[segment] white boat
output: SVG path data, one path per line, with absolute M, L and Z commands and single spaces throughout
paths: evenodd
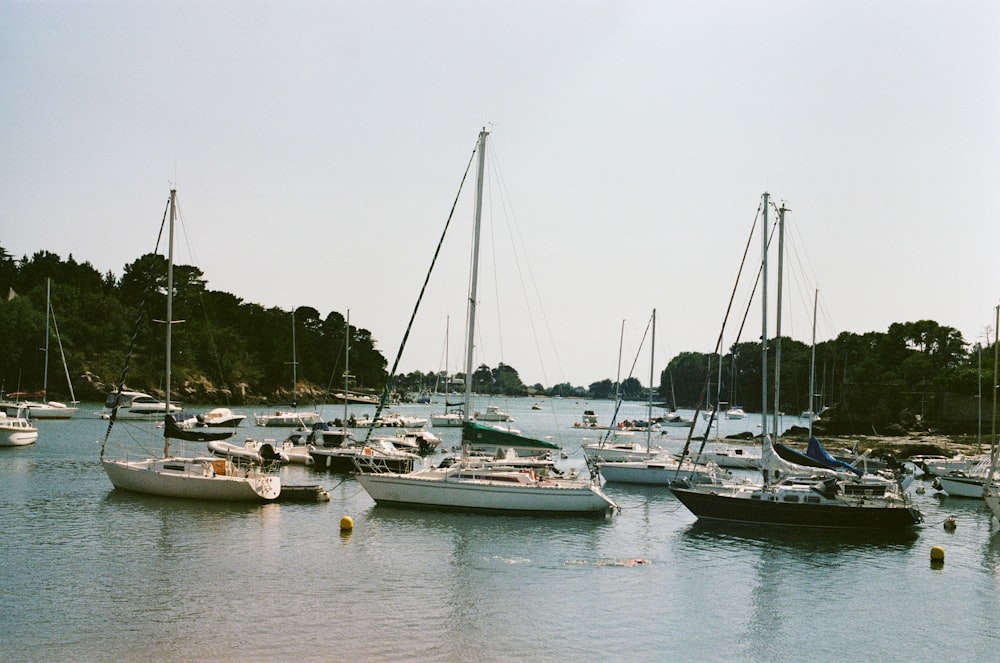
M 310 428 L 315 424 L 322 421 L 322 417 L 316 412 L 301 412 L 297 410 L 297 362 L 295 333 L 296 329 L 294 308 L 291 315 L 292 325 L 292 345 L 293 355 L 291 364 L 293 369 L 292 410 L 276 410 L 274 414 L 254 414 L 255 425 L 259 427 L 295 427 Z
M 921 467 L 925 474 L 936 476 L 945 476 L 955 472 L 969 473 L 977 466 L 982 464 L 985 460 L 988 464 L 990 458 L 989 454 L 976 454 L 971 456 L 967 456 L 960 453 L 950 458 L 927 458 L 922 462 Z
M 725 411 L 725 416 L 727 419 L 734 420 L 744 419 L 746 417 L 746 413 L 741 407 L 737 406 L 733 406 Z
M 275 440 L 267 440 L 259 441 L 248 437 L 241 445 L 225 440 L 214 440 L 208 442 L 208 448 L 215 456 L 262 465 L 279 462 L 288 462 L 288 458 L 275 448 Z
M 106 456 L 107 447 L 114 426 L 109 424 L 100 452 L 101 463 L 109 479 L 116 489 L 169 497 L 223 501 L 269 501 L 277 499 L 281 491 L 281 481 L 278 476 L 253 469 L 236 468 L 229 459 L 209 457 L 176 457 L 171 454 L 171 439 L 194 441 L 208 441 L 230 434 L 225 432 L 182 430 L 175 422 L 170 401 L 171 371 L 171 347 L 173 322 L 173 243 L 176 208 L 176 191 L 171 189 L 169 201 L 169 226 L 168 237 L 166 331 L 166 359 L 165 388 L 166 400 L 159 412 L 164 419 L 164 457 L 134 460 L 123 448 L 122 457 L 113 459 Z M 113 424 L 123 409 L 128 409 L 133 401 L 114 398 L 111 402 L 112 409 L 109 416 Z M 126 393 L 119 386 L 118 395 Z
M 716 443 L 710 443 L 696 458 L 696 462 L 711 462 L 723 468 L 757 470 L 761 469 L 761 451 L 759 447 L 736 445 L 728 445 Z
M 234 413 L 231 409 L 223 407 L 214 408 L 204 413 L 196 415 L 194 425 L 198 426 L 214 428 L 235 428 L 240 426 L 246 415 L 238 413 Z
M 29 414 L 32 419 L 70 419 L 79 409 L 75 406 L 76 400 L 65 357 L 51 301 L 51 279 L 47 279 L 46 294 L 46 309 L 45 352 L 43 379 L 43 388 L 36 396 L 44 399 L 47 393 L 48 385 L 48 376 L 50 329 L 50 316 L 54 326 L 71 399 L 72 405 L 56 401 L 26 401 L 22 404 L 29 409 Z
M 431 414 L 429 418 L 432 427 L 461 427 L 464 419 L 464 412 L 458 408 L 457 410 L 450 410 L 444 413 L 436 414 Z
M 713 463 L 695 465 L 689 458 L 681 462 L 666 454 L 663 454 L 650 459 L 624 462 L 598 462 L 597 465 L 602 476 L 607 482 L 649 485 L 659 485 L 668 486 L 675 481 L 684 480 L 694 483 L 718 483 L 724 480 L 732 480 L 732 473 L 721 469 Z
M 488 405 L 485 412 L 477 412 L 474 414 L 474 418 L 479 421 L 496 422 L 513 422 L 513 418 L 510 414 L 503 411 L 497 405 Z
M 318 413 L 293 410 L 278 410 L 271 414 L 255 414 L 254 417 L 256 426 L 261 427 L 304 427 L 308 428 L 315 424 L 324 421 Z
M 129 419 L 149 420 L 161 418 L 167 413 L 174 414 L 181 412 L 182 408 L 175 404 L 159 400 L 145 393 L 136 391 L 123 390 L 109 393 L 105 403 L 105 410 L 102 416 L 106 418 L 110 417 L 112 411 L 116 411 L 115 418 L 120 420 Z
M 670 490 L 697 519 L 758 525 L 879 530 L 884 531 L 911 528 L 922 521 L 922 514 L 910 503 L 902 482 L 868 479 L 832 469 L 803 467 L 784 460 L 774 451 L 769 434 L 766 399 L 762 404 L 761 484 L 692 485 L 688 487 L 671 485 Z M 762 363 L 762 393 L 767 394 L 768 337 L 767 328 L 767 248 L 771 229 L 768 225 L 769 193 L 763 196 L 761 287 L 762 297 Z M 780 367 L 781 347 L 781 317 L 779 313 L 775 338 L 775 365 Z M 779 209 L 778 252 L 782 255 L 785 207 Z M 774 390 L 775 413 L 781 400 L 777 383 Z M 779 264 L 778 288 L 780 301 L 782 278 Z
M 38 439 L 38 429 L 26 418 L 27 409 L 22 406 L 6 406 L 5 411 L 0 411 L 0 447 L 26 446 L 35 443 Z
M 321 447 L 310 445 L 309 450 L 315 470 L 327 470 L 338 473 L 349 473 L 374 471 L 404 473 L 411 472 L 420 462 L 420 457 L 416 454 L 398 449 L 389 440 L 374 438 L 363 442 L 353 443 L 339 447 Z
M 505 438 L 512 443 L 517 436 L 514 432 L 488 431 L 486 426 L 472 422 L 467 411 L 463 425 L 462 455 L 459 462 L 446 467 L 434 467 L 408 473 L 370 471 L 358 475 L 357 480 L 377 504 L 393 504 L 413 507 L 475 510 L 492 513 L 599 514 L 607 513 L 617 505 L 601 491 L 599 476 L 592 476 L 589 480 L 545 478 L 532 469 L 507 468 L 478 462 L 470 456 L 473 437 L 481 436 L 493 443 Z M 487 133 L 484 129 L 478 136 L 478 170 L 476 192 L 472 265 L 468 300 L 468 336 L 466 346 L 466 376 L 474 375 L 474 340 L 476 321 L 479 246 L 484 168 Z M 465 380 L 465 402 L 468 409 L 472 403 L 472 380 Z
M 582 413 L 580 424 L 585 427 L 598 427 L 598 417 L 593 410 L 584 410 L 583 415 Z

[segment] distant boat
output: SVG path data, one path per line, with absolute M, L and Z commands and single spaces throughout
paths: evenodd
M 240 425 L 247 415 L 235 413 L 229 408 L 222 407 L 218 408 L 214 408 L 202 414 L 196 415 L 193 425 L 197 427 L 222 428 L 235 428 L 240 426 Z
M 65 373 L 68 388 L 70 392 L 71 401 L 74 405 L 69 405 L 56 401 L 26 401 L 22 404 L 28 408 L 31 419 L 69 419 L 78 411 L 78 407 L 75 406 L 76 401 L 57 325 L 55 324 L 56 336 Z M 45 399 L 48 387 L 48 376 L 50 333 L 50 315 L 54 324 L 55 318 L 51 303 L 51 279 L 47 279 L 46 294 L 46 309 L 45 352 L 43 380 L 43 386 L 41 391 L 30 396 L 37 398 Z
M 512 422 L 513 420 L 512 416 L 508 413 L 503 411 L 496 405 L 488 405 L 485 412 L 476 412 L 474 418 L 479 421 L 494 422 Z
M 0 411 L 0 447 L 26 446 L 35 443 L 38 439 L 38 429 L 26 418 L 27 408 L 22 406 L 15 405 L 11 406 L 5 406 L 4 411 Z
M 317 412 L 298 412 L 297 407 L 297 365 L 295 333 L 296 329 L 294 309 L 291 316 L 292 322 L 292 365 L 293 369 L 292 410 L 278 410 L 273 414 L 254 414 L 255 426 L 262 427 L 298 427 L 309 428 L 314 424 L 322 421 L 322 417 Z
M 515 433 L 472 421 L 467 409 L 463 423 L 462 454 L 458 462 L 408 473 L 378 472 L 374 463 L 363 457 L 358 462 L 368 464 L 369 471 L 357 475 L 357 480 L 377 504 L 405 505 L 411 507 L 465 509 L 492 513 L 603 514 L 615 508 L 615 503 L 602 492 L 599 475 L 587 480 L 544 477 L 531 468 L 505 466 L 475 458 L 471 455 L 473 447 L 499 447 L 520 449 L 527 445 L 534 449 L 559 446 L 540 440 L 531 440 Z M 477 146 L 478 160 L 472 266 L 468 300 L 468 337 L 466 345 L 466 377 L 474 373 L 474 335 L 476 331 L 478 256 L 482 206 L 483 177 L 487 133 L 485 129 L 480 133 Z M 472 383 L 467 378 L 465 386 L 465 404 L 468 409 L 472 403 Z
M 175 404 L 159 400 L 143 392 L 124 390 L 110 393 L 106 400 L 103 418 L 109 418 L 113 412 L 116 419 L 138 419 L 147 420 L 160 418 L 165 414 L 177 414 L 183 409 Z
M 119 413 L 136 406 L 138 398 L 121 396 L 136 393 L 120 391 L 110 397 L 108 402 L 111 408 L 109 425 L 100 452 L 101 464 L 114 487 L 118 489 L 161 496 L 195 499 L 227 501 L 272 501 L 281 493 L 281 481 L 278 476 L 247 469 L 238 470 L 229 459 L 209 457 L 178 457 L 171 455 L 171 439 L 194 441 L 208 441 L 232 435 L 226 432 L 198 431 L 181 429 L 175 422 L 170 401 L 171 375 L 171 349 L 173 312 L 173 243 L 176 208 L 176 191 L 171 189 L 169 201 L 169 217 L 165 331 L 166 345 L 165 403 L 150 404 L 143 401 L 138 404 L 155 406 L 164 421 L 164 449 L 162 457 L 137 458 L 124 451 L 121 458 L 112 459 L 106 456 L 106 448 Z
M 431 414 L 429 417 L 430 423 L 432 427 L 461 427 L 464 417 L 464 411 L 460 409 L 454 409 L 438 414 Z

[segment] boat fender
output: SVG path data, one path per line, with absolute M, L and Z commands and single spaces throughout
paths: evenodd
M 371 456 L 373 453 L 372 449 L 369 447 L 364 447 L 362 453 L 362 454 L 367 456 Z

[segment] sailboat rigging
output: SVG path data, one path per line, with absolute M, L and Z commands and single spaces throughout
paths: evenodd
M 671 491 L 698 519 L 744 523 L 806 527 L 894 530 L 911 527 L 922 521 L 922 515 L 910 502 L 900 482 L 868 480 L 832 470 L 805 467 L 787 462 L 776 454 L 768 430 L 767 398 L 768 388 L 767 359 L 767 260 L 768 250 L 767 227 L 768 193 L 763 193 L 761 310 L 762 316 L 761 351 L 762 427 L 762 484 L 699 486 L 671 485 Z M 780 300 L 779 296 L 776 353 L 776 381 L 780 375 Z M 779 261 L 782 259 L 781 244 L 786 208 L 783 204 L 779 210 Z M 775 411 L 780 396 L 775 388 Z M 778 281 L 780 293 L 781 267 L 779 262 Z M 777 437 L 777 413 L 774 422 Z
M 166 293 L 165 372 L 164 447 L 162 456 L 135 460 L 123 452 L 123 457 L 114 459 L 106 457 L 106 448 L 116 421 L 119 408 L 118 399 L 114 399 L 106 435 L 101 445 L 100 461 L 108 477 L 116 489 L 161 496 L 209 500 L 238 501 L 270 501 L 278 498 L 281 491 L 281 482 L 278 476 L 251 469 L 237 468 L 230 460 L 213 457 L 180 457 L 171 455 L 171 439 L 194 441 L 206 441 L 233 434 L 178 428 L 171 412 L 172 327 L 177 322 L 173 318 L 174 226 L 176 211 L 176 190 L 171 189 L 169 203 L 169 215 L 167 275 Z M 125 378 L 124 370 L 117 390 L 121 393 Z
M 479 134 L 475 151 L 478 155 L 471 271 L 468 301 L 468 337 L 466 345 L 465 407 L 463 422 L 462 453 L 458 461 L 405 474 L 390 472 L 374 472 L 358 474 L 357 479 L 377 504 L 391 504 L 425 508 L 449 508 L 491 512 L 516 512 L 557 514 L 580 513 L 603 514 L 617 506 L 601 491 L 599 475 L 588 480 L 541 476 L 533 469 L 518 467 L 506 458 L 488 459 L 470 455 L 474 444 L 494 444 L 506 448 L 519 448 L 525 445 L 554 445 L 542 440 L 531 440 L 511 431 L 504 431 L 472 421 L 469 411 L 471 402 L 474 342 L 477 299 L 480 233 L 486 146 L 488 133 L 484 128 Z
M 42 398 L 47 399 L 48 391 L 49 358 L 50 350 L 50 318 L 54 327 L 62 361 L 71 398 L 71 405 L 49 400 L 44 402 L 26 401 L 20 404 L 27 409 L 30 417 L 34 419 L 70 419 L 78 410 L 77 403 L 62 344 L 51 301 L 51 279 L 46 280 L 46 314 L 43 383 L 42 389 L 39 393 Z

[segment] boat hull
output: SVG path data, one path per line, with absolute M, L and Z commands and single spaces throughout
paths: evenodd
M 945 491 L 950 497 L 957 497 L 973 499 L 979 499 L 983 497 L 985 481 L 985 477 L 953 476 L 939 476 L 935 478 L 935 487 L 940 486 L 940 489 Z
M 357 479 L 376 503 L 417 508 L 452 509 L 501 513 L 558 514 L 599 514 L 609 512 L 615 505 L 603 492 L 589 484 L 570 487 L 555 487 L 547 488 L 542 485 L 499 485 L 487 481 L 457 480 L 449 478 L 442 470 L 410 475 L 388 474 L 360 474 Z
M 30 445 L 36 442 L 38 438 L 38 429 L 30 428 L 8 429 L 0 428 L 0 447 L 8 447 L 25 446 Z
M 889 508 L 872 505 L 824 504 L 811 504 L 751 499 L 748 493 L 742 495 L 704 490 L 670 487 L 671 492 L 699 519 L 740 523 L 803 527 L 883 530 L 911 527 L 922 521 L 919 511 L 911 507 L 901 505 Z
M 28 404 L 27 406 L 31 419 L 43 419 L 50 420 L 71 419 L 76 413 L 79 408 L 52 402 L 44 404 Z
M 605 480 L 612 483 L 623 483 L 641 485 L 655 485 L 668 486 L 672 483 L 679 480 L 686 480 L 696 483 L 713 481 L 712 472 L 707 469 L 686 467 L 678 470 L 677 466 L 665 463 L 635 462 L 609 462 L 598 464 L 599 471 Z
M 194 462 L 200 459 L 152 459 L 136 461 L 103 459 L 102 464 L 108 477 L 116 489 L 167 497 L 206 500 L 256 502 L 272 501 L 279 497 L 281 489 L 280 478 L 273 476 L 240 477 L 240 473 L 220 475 L 213 472 L 210 458 L 205 462 Z

